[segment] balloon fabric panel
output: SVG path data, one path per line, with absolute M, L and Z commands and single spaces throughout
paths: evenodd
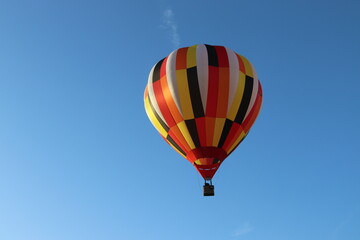
M 181 48 L 174 51 L 167 57 L 159 61 L 151 70 L 144 96 L 145 108 L 151 122 L 167 142 L 179 153 L 194 165 L 201 175 L 206 179 L 211 179 L 224 159 L 240 144 L 247 134 L 260 111 L 262 100 L 262 90 L 254 69 L 250 62 L 244 57 L 227 48 L 221 46 L 201 45 L 195 45 L 190 47 Z

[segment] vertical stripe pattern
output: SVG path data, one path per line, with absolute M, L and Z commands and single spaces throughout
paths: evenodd
M 255 70 L 251 63 L 244 57 L 223 46 L 199 45 L 177 49 L 168 56 L 160 61 L 151 69 L 144 95 L 145 110 L 151 122 L 165 140 L 180 154 L 192 163 L 205 179 L 211 179 L 222 162 L 241 142 L 245 138 L 258 115 L 262 104 L 262 89 Z

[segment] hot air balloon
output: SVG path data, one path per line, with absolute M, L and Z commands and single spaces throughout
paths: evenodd
M 258 115 L 262 104 L 262 89 L 254 68 L 248 60 L 227 47 L 201 44 L 177 49 L 161 60 L 151 69 L 144 95 L 145 110 L 151 122 L 166 142 L 176 151 L 193 165 L 205 180 L 204 196 L 214 196 L 214 187 L 212 183 L 212 178 L 222 163 L 237 147 L 247 135 Z

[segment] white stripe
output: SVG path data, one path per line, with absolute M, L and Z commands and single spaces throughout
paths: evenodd
M 227 111 L 227 115 L 229 112 L 235 97 L 238 84 L 239 84 L 239 65 L 237 56 L 234 51 L 233 51 L 230 49 L 225 47 L 225 48 L 227 52 L 229 63 L 230 76 L 229 87 L 228 104 Z
M 255 69 L 251 63 L 249 62 L 251 66 L 253 73 L 254 79 L 253 84 L 253 88 L 251 97 L 249 105 L 246 113 L 244 119 L 246 119 L 249 113 L 253 107 L 254 104 L 257 96 L 259 83 L 257 76 L 256 70 Z
M 166 123 L 158 105 L 154 92 L 152 79 L 155 66 L 156 66 L 156 63 L 152 69 L 151 70 L 148 79 L 148 90 L 149 98 L 153 107 L 154 107 L 155 111 L 165 123 Z
M 168 57 L 166 67 L 166 75 L 169 89 L 173 99 L 177 107 L 182 116 L 182 111 L 180 105 L 180 98 L 178 93 L 178 89 L 176 75 L 176 59 L 177 51 L 179 50 L 174 50 Z
M 208 91 L 208 56 L 206 46 L 202 44 L 203 45 L 198 45 L 196 49 L 196 58 L 197 70 L 199 87 L 203 106 L 204 112 L 206 112 L 206 107 Z

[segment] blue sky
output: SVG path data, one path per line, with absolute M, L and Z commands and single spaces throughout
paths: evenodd
M 0 240 L 7 240 L 116 240 L 206 239 L 211 240 L 356 240 L 360 239 L 360 154 L 359 150 L 360 120 L 360 59 L 359 2 L 348 0 L 287 1 L 283 0 L 173 1 L 157 1 L 1 0 L 0 8 Z M 192 166 L 165 143 L 147 119 L 143 105 L 143 93 L 151 66 L 177 48 L 202 43 L 226 46 L 247 57 L 256 68 L 263 87 L 264 99 L 262 110 L 248 137 L 224 163 L 214 178 L 216 197 L 202 197 L 203 181 Z

